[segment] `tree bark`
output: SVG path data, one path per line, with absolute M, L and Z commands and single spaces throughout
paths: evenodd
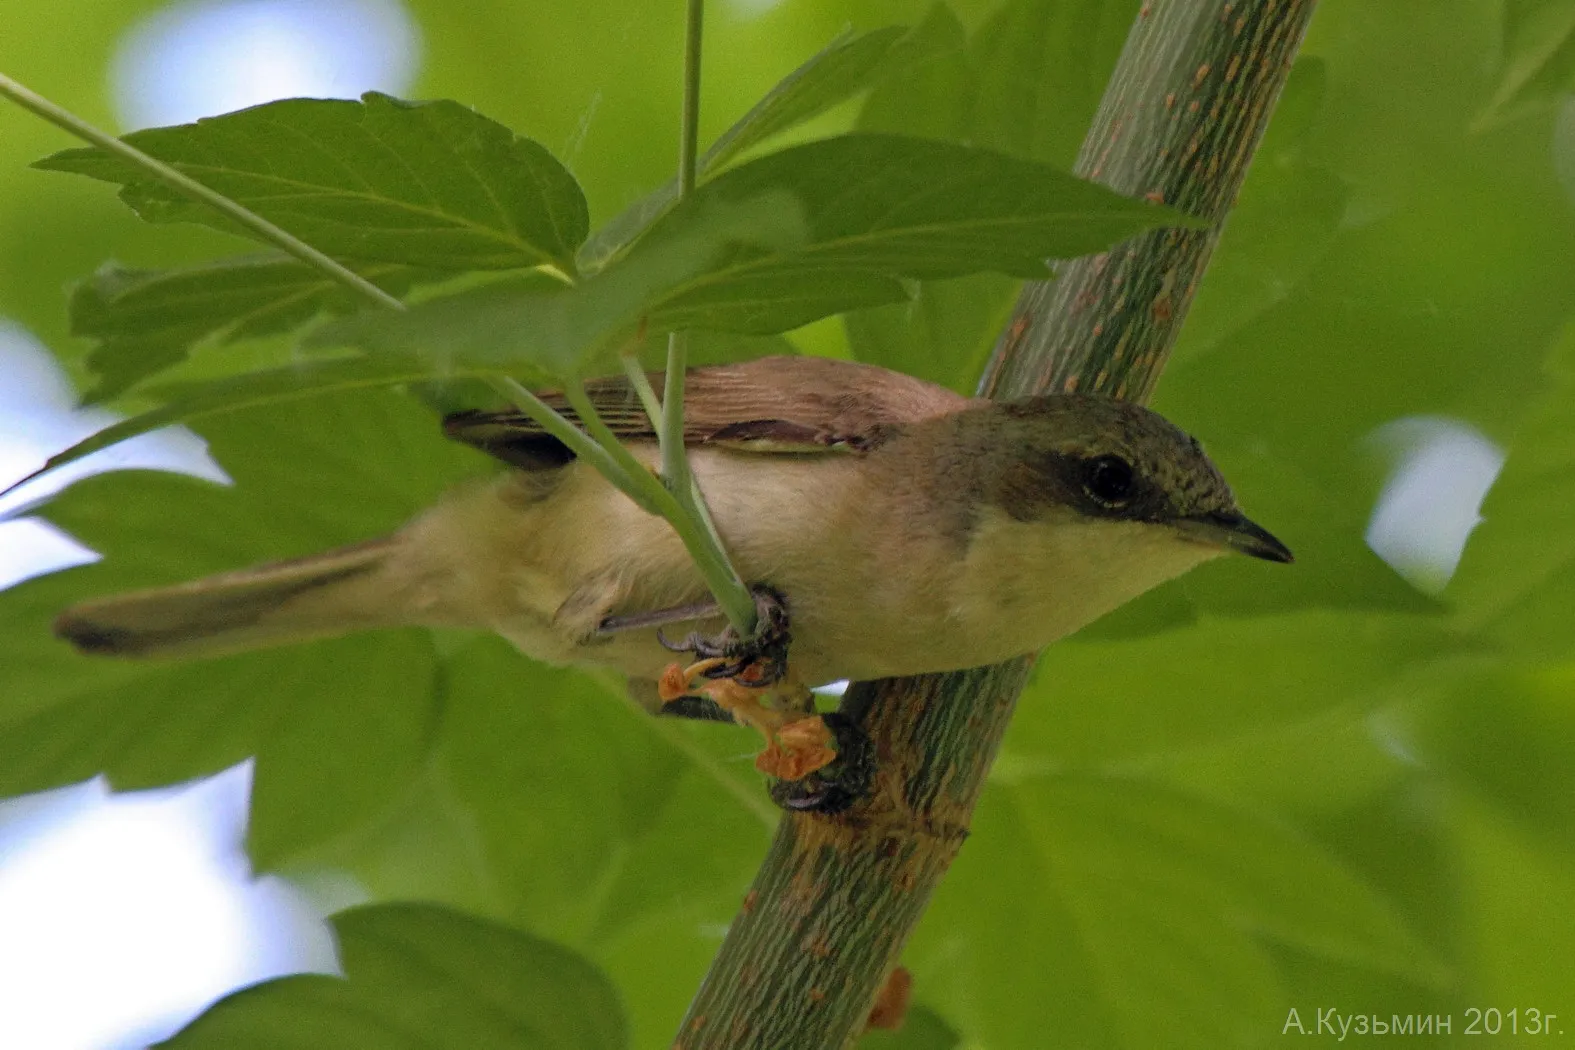
M 673 1042 L 681 1050 L 805 1050 L 849 1047 L 857 1040 L 882 983 L 967 834 L 970 817 L 1033 660 L 1026 658 L 965 672 L 855 684 L 842 710 L 862 725 L 874 745 L 877 769 L 871 796 L 838 815 L 803 813 L 785 816 L 750 892 Z M 1314 0 L 1150 0 L 1137 17 L 1074 169 L 1077 174 L 1214 221 L 1207 230 L 1152 230 L 1106 253 L 1058 264 L 1056 281 L 1027 285 L 986 369 L 980 392 L 999 397 L 1080 389 L 1145 402 L 1161 371 L 1288 72 L 1314 6 Z

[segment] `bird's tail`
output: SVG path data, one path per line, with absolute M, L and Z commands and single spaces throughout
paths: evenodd
M 139 591 L 84 602 L 65 611 L 55 620 L 54 632 L 87 653 L 131 657 L 180 656 L 214 656 L 411 622 L 402 602 L 391 600 L 388 561 L 401 542 L 396 535 L 310 556 L 229 572 L 169 587 Z

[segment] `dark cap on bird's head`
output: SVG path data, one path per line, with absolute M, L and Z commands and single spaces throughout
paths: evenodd
M 1293 561 L 1289 548 L 1243 515 L 1226 481 L 1197 441 L 1153 411 L 1128 402 L 1090 395 L 1065 394 L 1031 397 L 992 405 L 993 415 L 1013 432 L 1000 447 L 1012 450 L 985 496 L 1019 521 L 1029 521 L 1068 507 L 1088 517 L 1171 526 L 1189 540 L 1277 562 Z

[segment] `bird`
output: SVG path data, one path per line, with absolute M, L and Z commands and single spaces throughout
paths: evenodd
M 1225 480 L 1197 441 L 1153 411 L 1129 402 L 1087 394 L 1049 394 L 1000 401 L 976 398 L 879 366 L 809 356 L 773 356 L 686 372 L 683 433 L 691 468 L 725 547 L 744 582 L 780 598 L 791 622 L 787 672 L 795 684 L 876 679 L 977 667 L 1037 651 L 1173 577 L 1226 552 L 1290 563 L 1290 549 L 1243 514 Z M 76 604 L 57 617 L 55 632 L 87 654 L 135 658 L 205 658 L 372 629 L 415 625 L 495 631 L 529 656 L 551 664 L 612 668 L 654 707 L 687 689 L 690 678 L 674 679 L 671 631 L 720 632 L 726 623 L 669 523 L 646 512 L 527 415 L 507 409 L 463 411 L 444 419 L 444 432 L 507 465 L 490 479 L 457 487 L 392 534 L 321 553 Z M 586 397 L 618 440 L 651 471 L 661 462 L 655 427 L 627 377 L 587 382 Z M 797 713 L 757 723 L 770 745 Z M 547 391 L 542 400 L 576 420 L 564 394 Z

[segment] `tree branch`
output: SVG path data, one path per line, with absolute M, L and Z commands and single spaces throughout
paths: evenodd
M 879 763 L 872 796 L 840 815 L 795 814 L 785 817 L 752 887 L 673 1044 L 683 1050 L 849 1047 L 858 1039 L 875 996 L 967 833 L 970 817 L 1032 662 L 1026 658 L 960 673 L 856 684 L 842 709 L 863 725 L 874 745 Z M 993 397 L 1078 389 L 1145 401 L 1162 368 L 1300 43 L 1315 0 L 1150 0 L 1135 23 L 1074 170 L 1129 194 L 1146 195 L 1216 221 L 1205 231 L 1158 230 L 1130 240 L 1108 253 L 1060 264 L 1056 281 L 1027 286 L 996 349 L 981 388 Z

